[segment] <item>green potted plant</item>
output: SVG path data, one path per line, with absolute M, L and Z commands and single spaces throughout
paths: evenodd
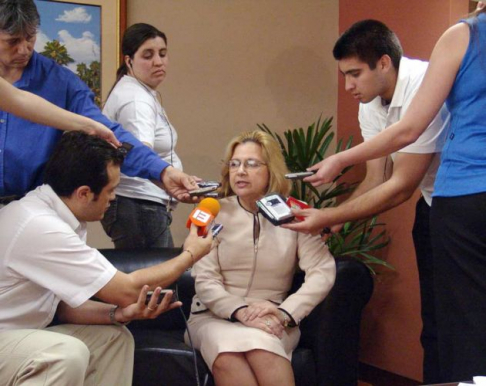
M 291 172 L 299 172 L 324 159 L 334 138 L 334 132 L 331 131 L 333 117 L 321 120 L 320 118 L 306 129 L 300 128 L 285 131 L 283 137 L 269 129 L 265 124 L 258 124 L 259 129 L 265 131 L 277 140 L 281 147 L 288 167 Z M 347 222 L 340 232 L 333 234 L 327 242 L 330 252 L 335 256 L 348 256 L 362 260 L 374 275 L 376 266 L 384 266 L 393 269 L 391 265 L 374 255 L 379 250 L 385 247 L 389 242 L 383 223 L 376 222 L 378 217 L 374 217 L 358 221 Z M 291 196 L 306 202 L 315 208 L 322 208 L 336 206 L 338 197 L 353 192 L 358 183 L 344 183 L 341 179 L 352 167 L 348 167 L 329 184 L 318 189 L 300 180 L 294 180 Z M 352 141 L 351 136 L 343 146 L 343 139 L 338 140 L 335 152 L 350 148 Z

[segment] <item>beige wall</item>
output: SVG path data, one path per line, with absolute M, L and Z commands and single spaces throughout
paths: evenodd
M 265 123 L 272 129 L 282 132 L 287 129 L 312 123 L 321 113 L 325 116 L 335 116 L 337 109 L 337 68 L 330 51 L 338 35 L 338 0 L 264 0 L 128 0 L 128 26 L 138 22 L 151 23 L 167 34 L 170 62 L 168 77 L 159 89 L 169 117 L 179 134 L 177 149 L 187 172 L 205 179 L 218 179 L 225 145 L 231 138 L 242 131 L 256 129 L 256 123 Z M 180 245 L 186 236 L 185 221 L 192 206 L 181 204 L 175 213 L 172 228 L 176 245 Z M 110 245 L 101 228 L 96 225 L 90 227 L 89 242 L 98 247 Z

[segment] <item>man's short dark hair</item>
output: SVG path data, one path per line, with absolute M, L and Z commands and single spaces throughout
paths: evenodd
M 33 0 L 0 0 L 0 31 L 13 35 L 27 36 L 36 34 L 40 21 L 40 17 L 36 6 Z
M 84 186 L 88 186 L 95 195 L 98 195 L 109 182 L 109 178 L 107 170 L 107 166 L 111 163 L 115 165 L 121 165 L 124 158 L 124 153 L 107 142 L 103 139 L 80 132 L 69 132 L 62 135 L 61 139 L 56 146 L 46 166 L 44 178 L 44 183 L 50 185 L 56 194 L 61 197 L 68 197 L 79 187 Z
M 335 44 L 333 51 L 334 59 L 339 60 L 355 57 L 361 61 L 367 63 L 370 69 L 375 69 L 378 60 L 384 55 L 390 56 L 394 67 L 398 70 L 403 51 L 400 42 L 396 34 L 392 31 L 383 23 L 379 21 L 370 19 L 358 22 L 354 24 L 346 31 L 341 36 Z

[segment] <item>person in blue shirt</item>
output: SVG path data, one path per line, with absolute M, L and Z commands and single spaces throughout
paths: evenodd
M 89 88 L 71 71 L 34 51 L 37 30 L 41 19 L 33 0 L 0 0 L 0 76 L 19 89 L 31 92 L 66 110 L 88 117 L 110 128 L 121 142 L 127 142 L 133 145 L 122 170 L 124 174 L 149 179 L 161 186 L 180 201 L 190 201 L 188 190 L 198 188 L 194 178 L 174 168 L 141 143 L 119 125 L 108 120 L 94 103 L 93 95 Z M 0 110 L 0 198 L 8 196 L 22 196 L 42 183 L 43 171 L 48 158 L 63 132 L 50 127 L 37 124 Z

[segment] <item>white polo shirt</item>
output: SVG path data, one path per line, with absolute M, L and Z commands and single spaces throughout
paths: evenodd
M 365 141 L 371 139 L 389 126 L 401 119 L 404 115 L 419 88 L 427 69 L 428 62 L 402 57 L 400 64 L 397 81 L 392 101 L 385 107 L 380 96 L 369 103 L 359 105 L 359 119 L 362 135 Z M 440 153 L 446 139 L 450 116 L 445 104 L 423 134 L 412 144 L 398 151 L 402 153 L 427 154 L 436 153 L 427 172 L 419 186 L 427 203 L 431 206 L 433 189 L 435 178 L 440 161 Z M 397 155 L 393 153 L 392 160 Z
M 110 281 L 117 271 L 97 250 L 86 245 L 86 223 L 79 222 L 70 210 L 48 185 L 42 185 L 19 201 L 13 202 L 0 210 L 0 330 L 27 328 L 41 329 L 45 327 L 53 320 L 58 304 L 62 300 L 74 309 L 87 301 Z

